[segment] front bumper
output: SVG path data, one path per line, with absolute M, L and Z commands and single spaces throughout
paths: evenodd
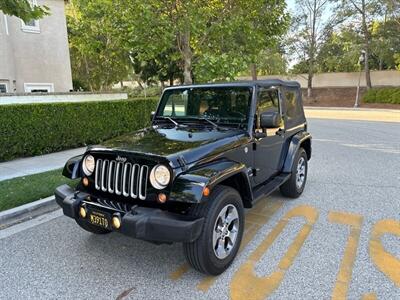
M 87 220 L 80 217 L 78 211 L 80 206 L 84 205 L 109 214 L 119 214 L 121 221 L 121 227 L 118 229 L 111 229 L 131 237 L 154 242 L 166 243 L 177 242 L 192 242 L 198 238 L 201 233 L 204 219 L 202 218 L 194 219 L 188 216 L 173 213 L 154 208 L 141 207 L 135 206 L 128 212 L 123 211 L 102 205 L 100 203 L 94 202 L 88 200 L 89 194 L 73 190 L 69 185 L 62 185 L 56 189 L 55 194 L 56 201 L 63 210 L 64 215 L 76 219 L 80 219 L 87 222 Z

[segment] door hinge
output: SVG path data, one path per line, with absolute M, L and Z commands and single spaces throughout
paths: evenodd
M 253 145 L 253 150 L 254 152 L 257 148 L 257 143 L 254 142 Z

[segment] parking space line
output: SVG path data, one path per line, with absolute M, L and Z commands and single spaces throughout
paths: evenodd
M 255 250 L 251 254 L 247 261 L 236 271 L 230 285 L 230 291 L 231 299 L 252 299 L 257 300 L 264 299 L 278 288 L 284 277 L 286 272 L 292 264 L 309 234 L 319 215 L 318 211 L 314 207 L 305 205 L 296 207 L 289 211 L 278 223 Z M 287 251 L 282 258 L 274 272 L 268 276 L 258 277 L 255 273 L 255 266 L 262 257 L 269 249 L 274 242 L 287 225 L 290 219 L 302 216 L 306 221 Z
M 348 237 L 347 243 L 341 263 L 337 276 L 336 281 L 332 294 L 332 299 L 346 299 L 349 287 L 351 281 L 354 262 L 356 257 L 359 240 L 361 232 L 361 228 L 363 220 L 363 217 L 360 215 L 350 213 L 338 212 L 334 212 L 330 211 L 328 215 L 328 220 L 332 223 L 336 223 L 350 226 L 350 233 Z
M 400 237 L 400 222 L 395 220 L 387 219 L 379 221 L 375 224 L 372 230 L 370 239 L 369 248 L 370 256 L 373 262 L 378 269 L 383 273 L 400 289 L 400 260 L 390 253 L 386 251 L 382 243 L 381 238 L 384 234 L 392 234 L 396 235 Z
M 362 300 L 377 300 L 377 297 L 375 293 L 370 293 L 363 295 Z
M 268 199 L 262 199 L 256 203 L 246 214 L 245 228 L 244 230 L 242 243 L 238 253 L 240 253 L 243 249 L 253 238 L 262 225 L 268 222 L 269 218 L 280 208 L 283 206 L 283 202 L 274 201 L 272 202 L 266 200 Z M 188 263 L 184 263 L 171 273 L 170 272 L 169 278 L 172 280 L 177 280 L 181 278 L 186 273 L 191 269 Z M 212 276 L 207 276 L 198 286 L 199 289 L 205 291 L 212 285 L 215 280 L 211 280 L 207 279 L 208 277 L 215 278 Z M 248 220 L 248 216 L 254 211 L 259 212 L 264 219 L 264 220 L 257 218 L 258 224 Z M 210 284 L 202 283 L 203 282 L 210 282 Z

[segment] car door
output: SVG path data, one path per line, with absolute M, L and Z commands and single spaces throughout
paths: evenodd
M 257 138 L 254 139 L 253 151 L 254 155 L 254 164 L 253 168 L 257 172 L 253 173 L 253 181 L 256 185 L 264 182 L 274 175 L 278 173 L 281 166 L 281 158 L 284 141 L 284 125 L 282 112 L 282 108 L 279 89 L 275 88 L 270 88 L 260 87 L 257 93 L 256 119 L 254 126 L 253 132 L 264 133 L 263 137 Z M 283 120 L 277 128 L 264 129 L 260 128 L 260 115 L 264 112 L 279 112 Z

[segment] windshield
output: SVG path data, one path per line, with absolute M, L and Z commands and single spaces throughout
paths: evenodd
M 249 114 L 249 109 L 251 105 L 251 100 L 252 88 L 248 87 L 209 87 L 207 88 L 186 88 L 169 90 L 165 91 L 161 100 L 157 116 L 162 117 L 169 117 L 175 120 L 182 121 L 200 119 L 207 119 L 219 124 L 242 126 L 242 128 L 246 128 Z

